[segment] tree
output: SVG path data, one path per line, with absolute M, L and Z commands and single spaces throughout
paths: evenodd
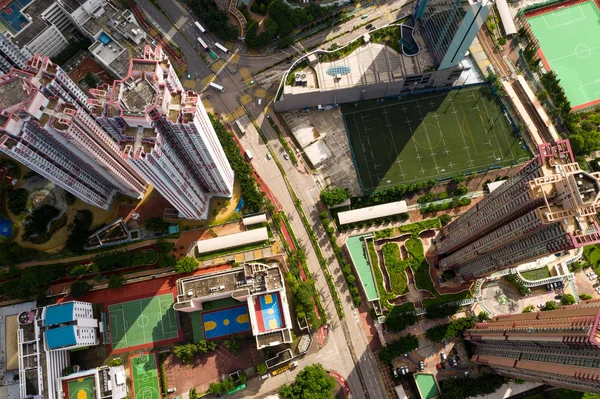
M 536 94 L 537 99 L 541 102 L 542 102 L 546 101 L 548 97 L 548 93 L 546 90 L 542 90 Z
M 535 306 L 533 305 L 529 305 L 527 306 L 523 309 L 522 313 L 530 313 L 534 311 L 535 311 Z
M 475 317 L 470 317 L 466 318 L 461 318 L 453 320 L 446 324 L 437 325 L 431 328 L 426 331 L 426 338 L 432 342 L 440 342 L 447 339 L 451 338 L 457 335 L 464 330 L 473 327 L 475 323 L 476 319 Z
M 93 215 L 90 210 L 84 209 L 77 212 L 72 223 L 67 226 L 69 233 L 66 243 L 66 247 L 71 251 L 75 253 L 84 253 L 84 247 L 90 234 L 89 231 L 93 221 Z
M 226 339 L 224 343 L 228 350 L 234 355 L 238 355 L 241 351 L 241 342 L 235 335 L 231 335 L 228 339 Z
M 468 188 L 463 184 L 459 184 L 454 191 L 454 195 L 456 196 L 460 196 L 464 195 L 468 192 Z
M 7 195 L 7 206 L 9 211 L 14 214 L 17 215 L 21 214 L 26 208 L 29 195 L 28 191 L 22 188 L 14 190 L 10 190 Z
M 24 231 L 22 236 L 24 241 L 27 241 L 34 236 L 47 234 L 49 223 L 62 213 L 55 207 L 46 204 L 36 209 L 24 219 Z
M 458 184 L 466 180 L 466 176 L 462 173 L 459 173 L 451 178 L 451 180 L 454 184 Z
M 561 304 L 564 305 L 571 305 L 576 303 L 576 300 L 572 294 L 563 294 L 561 298 Z
M 592 299 L 592 296 L 588 294 L 584 293 L 583 293 L 579 295 L 579 298 L 582 300 L 587 300 Z
M 481 396 L 493 393 L 503 385 L 505 381 L 504 377 L 496 374 L 486 374 L 477 378 L 449 378 L 442 383 L 443 399 L 463 399 L 469 397 Z
M 442 226 L 446 226 L 452 219 L 453 218 L 449 215 L 447 214 L 443 214 L 439 216 L 439 219 Z
M 490 317 L 488 313 L 484 311 L 482 311 L 477 315 L 478 319 L 480 322 L 489 321 L 490 319 Z
M 386 363 L 391 364 L 392 360 L 397 357 L 403 354 L 411 352 L 419 347 L 419 343 L 418 339 L 415 335 L 409 334 L 396 340 L 393 340 L 387 343 L 379 352 L 379 358 L 382 362 Z
M 113 289 L 117 289 L 122 287 L 125 281 L 125 278 L 120 274 L 111 274 L 108 279 L 108 287 Z
M 547 301 L 545 305 L 542 309 L 543 311 L 547 311 L 554 310 L 558 309 L 560 307 L 553 301 Z
M 303 399 L 307 398 L 316 399 L 330 399 L 332 396 L 332 392 L 335 386 L 335 381 L 333 377 L 329 376 L 320 363 L 316 363 L 308 366 L 298 373 L 293 385 L 286 384 L 281 387 L 278 393 L 284 399 Z
M 394 332 L 399 332 L 412 325 L 417 322 L 417 317 L 414 313 L 410 312 L 403 312 L 396 306 L 394 306 L 386 318 L 385 323 L 387 330 Z
M 174 271 L 179 274 L 184 273 L 190 273 L 194 271 L 197 267 L 198 265 L 197 260 L 191 257 L 184 257 L 179 259 L 176 263 L 174 267 Z
M 108 366 L 111 367 L 115 367 L 123 365 L 123 360 L 121 357 L 117 357 L 112 359 L 108 362 Z
M 350 196 L 350 192 L 345 188 L 336 188 L 329 190 L 323 190 L 320 195 L 320 198 L 323 203 L 328 206 L 333 206 L 341 203 L 347 200 Z
M 74 298 L 78 298 L 88 293 L 93 287 L 93 285 L 84 280 L 76 280 L 71 286 L 70 295 Z
M 173 349 L 174 355 L 180 359 L 183 364 L 192 364 L 194 360 L 194 357 L 197 352 L 197 348 L 195 344 L 189 344 L 175 345 Z
M 265 363 L 261 363 L 256 366 L 258 374 L 263 375 L 267 373 L 268 369 Z
M 166 232 L 168 229 L 169 224 L 162 218 L 158 217 L 151 217 L 153 218 L 148 218 L 144 223 L 144 228 L 151 231 L 156 232 Z

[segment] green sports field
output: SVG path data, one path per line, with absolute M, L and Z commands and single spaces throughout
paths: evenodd
M 146 354 L 132 358 L 131 366 L 134 389 L 134 399 L 160 399 L 159 382 L 156 358 L 155 354 Z
M 375 100 L 342 105 L 342 110 L 355 160 L 355 165 L 364 191 L 378 190 L 399 184 L 454 176 L 459 173 L 475 172 L 524 162 L 530 158 L 529 152 L 523 148 L 522 140 L 518 138 L 506 115 L 488 85 L 479 85 L 448 91 L 402 97 L 398 99 Z
M 173 307 L 173 297 L 171 293 L 154 297 L 141 299 L 108 306 L 112 346 L 113 350 L 126 348 L 139 345 L 175 338 L 179 335 Z
M 594 1 L 590 0 L 582 3 L 553 9 L 548 12 L 534 11 L 525 14 L 532 31 L 539 42 L 545 61 L 557 75 L 568 99 L 574 109 L 584 108 L 600 98 L 600 45 L 600 11 Z
M 87 377 L 70 380 L 68 382 L 68 399 L 95 399 L 94 381 L 94 377 L 89 376 Z

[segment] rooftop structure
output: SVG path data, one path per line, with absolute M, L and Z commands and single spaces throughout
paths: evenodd
M 408 212 L 406 201 L 399 201 L 367 207 L 338 213 L 339 223 L 342 225 L 364 221 Z
M 401 30 L 402 48 L 401 53 L 385 45 L 365 40 L 363 36 L 356 38 L 363 44 L 345 58 L 329 61 L 332 56 L 330 51 L 317 50 L 300 59 L 291 67 L 290 71 L 299 63 L 306 60 L 312 68 L 304 68 L 301 72 L 297 72 L 292 85 L 286 85 L 286 74 L 282 80 L 281 94 L 274 107 L 278 112 L 307 107 L 316 107 L 322 105 L 339 104 L 398 95 L 428 88 L 450 86 L 461 74 L 462 68 L 450 68 L 443 71 L 437 70 L 432 56 L 419 30 L 414 28 L 415 21 L 411 19 L 397 26 Z
M 124 146 L 124 157 L 130 165 L 151 184 L 177 209 L 181 217 L 192 219 L 205 219 L 208 215 L 209 201 L 212 196 L 230 197 L 233 189 L 233 172 L 221 147 L 211 122 L 197 93 L 184 90 L 169 60 L 160 47 L 153 50 L 146 45 L 143 58 L 131 59 L 127 76 L 123 79 L 115 81 L 112 86 L 103 86 L 90 91 L 94 97 L 89 102 L 93 115 L 97 121 L 115 140 Z
M 177 281 L 178 292 L 177 301 L 174 305 L 175 310 L 186 312 L 193 312 L 203 309 L 203 303 L 225 298 L 232 298 L 242 303 L 247 304 L 252 332 L 256 339 L 258 349 L 292 342 L 291 330 L 292 324 L 286 296 L 284 279 L 279 266 L 275 264 L 269 265 L 258 263 L 247 263 L 240 267 L 204 275 L 183 278 Z
M 62 304 L 49 306 L 42 309 L 34 309 L 22 312 L 18 315 L 18 323 L 19 327 L 17 331 L 20 393 L 20 398 L 41 397 L 47 399 L 61 399 L 62 395 L 57 394 L 57 382 L 62 376 L 63 370 L 70 364 L 69 350 L 98 344 L 98 321 L 93 318 L 92 304 L 83 302 L 71 302 Z M 121 399 L 122 396 L 113 399 Z
M 22 69 L 26 66 L 28 59 L 26 55 L 22 53 L 20 49 L 16 46 L 0 31 L 0 72 L 4 73 L 8 73 L 10 69 L 14 67 Z
M 441 258 L 439 264 L 443 270 L 454 269 L 459 277 L 468 281 L 554 253 L 600 242 L 600 231 L 596 214 L 600 208 L 600 173 L 589 173 L 581 170 L 574 157 L 567 139 L 550 144 L 540 145 L 538 155 L 520 169 L 519 173 L 506 181 L 465 213 L 443 228 L 436 244 L 437 250 Z
M 101 367 L 97 369 L 93 369 L 81 371 L 59 378 L 56 384 L 58 398 L 80 398 L 79 392 L 83 390 L 86 394 L 86 399 L 121 399 L 127 397 L 127 386 L 124 366 L 118 366 L 116 367 Z
M 600 320 L 600 300 L 592 300 L 575 305 L 562 307 L 558 310 L 495 316 L 489 322 L 477 323 L 475 327 L 465 331 L 465 338 L 475 345 L 476 349 L 471 361 L 493 368 L 495 372 L 510 378 L 519 379 L 588 392 L 600 393 L 600 346 L 598 325 Z
M 202 254 L 213 252 L 221 250 L 243 246 L 256 243 L 266 242 L 269 238 L 266 226 L 260 228 L 246 231 L 205 240 L 198 240 L 196 246 L 196 255 L 198 256 Z
M 266 214 L 262 213 L 263 214 L 252 215 L 254 216 L 243 217 L 242 222 L 244 226 L 248 226 L 267 222 L 267 218 Z
M 48 57 L 36 55 L 29 62 L 25 71 L 14 70 L 0 78 L 0 150 L 84 201 L 107 210 L 117 194 L 122 193 L 131 197 L 140 197 L 145 191 L 145 182 L 127 163 L 122 161 L 120 148 L 114 141 L 88 113 L 87 97 L 62 69 L 50 61 Z

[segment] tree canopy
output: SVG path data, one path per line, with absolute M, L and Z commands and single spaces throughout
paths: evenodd
M 162 218 L 158 217 L 153 217 L 145 220 L 144 224 L 144 228 L 151 231 L 156 232 L 166 232 L 168 229 L 169 224 Z
M 553 301 L 547 301 L 545 305 L 542 309 L 544 311 L 555 310 L 559 308 L 558 304 L 557 304 Z
M 417 316 L 412 312 L 403 312 L 396 306 L 394 306 L 388 315 L 385 322 L 386 327 L 388 331 L 395 332 L 399 332 L 412 325 L 417 322 Z
M 68 225 L 69 234 L 66 243 L 66 247 L 71 251 L 75 253 L 84 253 L 84 247 L 90 234 L 89 230 L 91 227 L 93 220 L 93 213 L 88 209 L 77 211 L 77 212 L 72 223 Z
M 7 198 L 7 206 L 9 211 L 14 214 L 17 215 L 21 214 L 26 208 L 29 195 L 28 190 L 21 188 L 15 190 L 15 189 L 8 191 Z
M 332 392 L 335 386 L 335 381 L 333 377 L 329 376 L 320 363 L 316 363 L 306 367 L 297 374 L 295 382 L 291 385 L 286 384 L 281 387 L 278 393 L 284 399 L 330 399 L 332 396 Z
M 576 300 L 572 294 L 563 294 L 561 298 L 561 304 L 564 305 L 571 305 L 576 303 Z
M 190 273 L 194 271 L 198 266 L 198 262 L 194 258 L 190 257 L 183 257 L 178 260 L 177 261 L 174 267 L 175 272 L 180 274 L 181 273 Z
M 426 338 L 432 342 L 440 342 L 447 339 L 451 338 L 455 336 L 459 333 L 466 329 L 474 326 L 476 318 L 474 317 L 467 318 L 460 318 L 453 320 L 449 323 L 437 325 L 431 328 L 426 331 Z
M 505 378 L 496 374 L 487 374 L 477 378 L 449 378 L 442 383 L 442 392 L 441 399 L 462 399 L 470 397 L 481 396 L 493 393 L 505 383 Z
M 320 195 L 320 198 L 323 203 L 328 206 L 333 206 L 341 203 L 347 200 L 350 196 L 350 192 L 345 188 L 336 188 L 329 190 L 323 190 Z
M 382 362 L 386 363 L 391 364 L 392 360 L 397 357 L 410 352 L 418 348 L 419 344 L 418 338 L 415 335 L 409 334 L 408 335 L 392 341 L 388 342 L 379 352 L 379 358 Z
M 90 291 L 93 287 L 93 285 L 88 282 L 84 280 L 77 280 L 71 285 L 71 289 L 70 294 L 73 298 L 78 298 L 84 295 Z

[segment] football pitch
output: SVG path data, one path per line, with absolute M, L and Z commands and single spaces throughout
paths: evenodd
M 446 91 L 419 95 L 412 95 L 395 99 L 365 101 L 357 104 L 350 103 L 342 105 L 342 111 L 362 189 L 366 191 L 380 190 L 395 185 L 433 179 L 447 178 L 462 173 L 483 171 L 491 168 L 508 166 L 525 162 L 530 158 L 530 154 L 515 131 L 497 98 L 488 85 L 484 84 Z
M 134 393 L 133 397 L 136 399 L 160 399 L 159 383 L 156 356 L 153 352 L 150 354 L 143 354 L 134 358 L 133 356 L 131 365 L 134 389 Z
M 547 69 L 554 70 L 574 110 L 583 109 L 599 103 L 600 97 L 600 73 L 597 68 L 600 63 L 600 46 L 598 42 L 600 35 L 600 10 L 597 2 L 593 0 L 585 1 L 576 0 L 556 4 L 525 13 L 528 22 L 540 45 L 540 54 Z
M 139 345 L 151 343 L 178 337 L 178 329 L 173 308 L 173 297 L 171 293 L 154 297 L 141 299 L 113 305 L 109 305 L 109 315 L 112 346 L 113 350 L 121 349 Z

